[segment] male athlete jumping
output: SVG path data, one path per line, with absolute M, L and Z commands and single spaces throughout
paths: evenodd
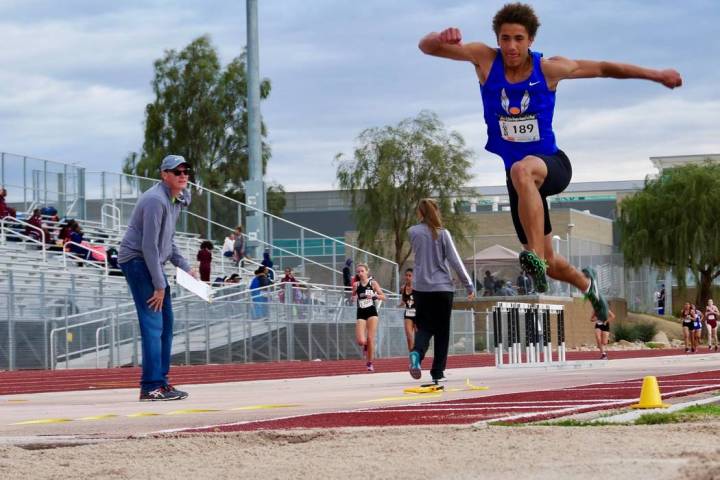
M 583 292 L 592 305 L 598 319 L 605 322 L 608 315 L 608 304 L 598 290 L 595 270 L 587 267 L 580 272 L 552 249 L 552 233 L 546 197 L 562 192 L 570 184 L 572 169 L 568 157 L 557 147 L 552 127 L 556 88 L 562 79 L 607 77 L 622 79 L 636 78 L 655 81 L 669 88 L 679 87 L 682 83 L 681 75 L 675 70 L 654 70 L 634 65 L 603 61 L 573 60 L 561 57 L 543 58 L 541 53 L 530 50 L 540 24 L 531 6 L 520 3 L 506 4 L 493 18 L 493 27 L 499 49 L 478 42 L 463 44 L 460 29 L 452 28 L 428 34 L 420 42 L 419 47 L 425 54 L 472 63 L 479 81 L 488 135 L 487 150 L 500 156 L 504 162 L 513 223 L 524 250 L 520 256 L 520 266 L 532 276 L 537 292 L 547 291 L 546 274 L 552 278 L 572 284 Z

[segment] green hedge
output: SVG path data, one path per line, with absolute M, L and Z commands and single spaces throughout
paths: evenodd
M 625 340 L 631 342 L 639 341 L 650 342 L 657 332 L 657 327 L 654 323 L 646 322 L 634 324 L 622 323 L 616 323 L 613 328 L 613 335 L 615 341 Z

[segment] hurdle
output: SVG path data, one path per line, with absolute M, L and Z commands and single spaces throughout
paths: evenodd
M 564 324 L 564 307 L 561 305 L 500 302 L 493 307 L 492 313 L 494 345 L 496 366 L 511 365 L 542 365 L 566 363 L 565 331 Z M 553 348 L 551 330 L 551 315 L 556 315 L 557 339 L 557 360 L 553 360 Z M 505 353 L 509 361 L 505 364 Z

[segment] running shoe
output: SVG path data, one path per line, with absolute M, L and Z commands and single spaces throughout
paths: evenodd
M 530 276 L 533 282 L 535 289 L 538 293 L 545 293 L 548 289 L 548 284 L 546 275 L 547 267 L 547 262 L 532 251 L 523 250 L 519 256 L 520 267 Z
M 175 392 L 180 396 L 180 400 L 187 398 L 189 395 L 187 392 L 176 389 L 173 385 L 169 384 L 168 384 L 163 387 L 167 392 Z
M 420 357 L 418 352 L 412 351 L 409 355 L 409 362 L 410 360 L 409 368 L 409 372 L 413 379 L 420 379 L 422 374 L 420 363 Z
M 164 388 L 166 387 L 160 387 L 150 391 L 141 391 L 139 399 L 141 401 L 169 401 L 180 400 L 186 397 L 182 397 L 178 391 L 169 391 Z
M 434 378 L 433 381 L 436 385 L 440 383 L 446 383 L 447 381 L 447 377 L 443 374 L 442 376 L 438 378 Z
M 584 295 L 586 300 L 589 300 L 592 306 L 598 320 L 603 322 L 607 321 L 609 311 L 607 302 L 600 292 L 597 283 L 597 276 L 595 270 L 590 267 L 582 269 L 582 273 L 590 280 L 590 288 Z
M 608 358 L 608 357 L 607 353 L 602 353 L 600 359 L 603 360 L 607 360 Z
M 366 367 L 367 367 L 367 371 L 372 373 L 372 372 L 376 371 L 374 369 L 373 363 L 371 362 L 367 362 Z

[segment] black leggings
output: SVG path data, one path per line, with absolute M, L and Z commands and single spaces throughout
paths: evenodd
M 442 378 L 446 367 L 449 343 L 450 323 L 453 300 L 453 292 L 425 292 L 413 291 L 416 313 L 415 322 L 417 329 L 415 334 L 413 351 L 417 352 L 420 356 L 420 361 L 424 358 L 429 346 L 430 339 L 434 336 L 434 354 L 432 367 L 430 372 L 433 379 Z

